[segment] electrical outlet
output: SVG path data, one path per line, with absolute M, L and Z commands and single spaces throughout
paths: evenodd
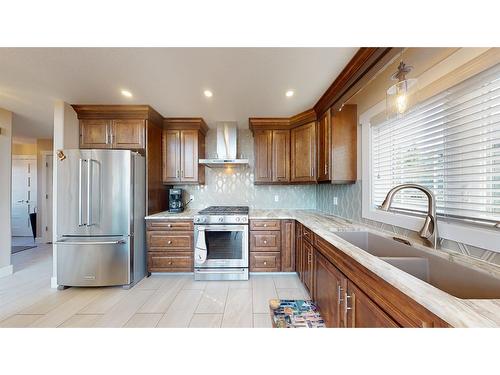
M 279 195 L 275 195 L 274 197 L 274 201 L 277 202 L 279 201 Z
M 334 206 L 338 205 L 338 197 L 333 197 L 333 205 L 336 205 Z

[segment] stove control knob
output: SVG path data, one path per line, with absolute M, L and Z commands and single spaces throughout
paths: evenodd
M 236 222 L 240 222 L 240 217 L 236 217 Z
M 224 217 L 219 217 L 218 220 L 218 222 L 222 223 L 224 221 Z
M 244 216 L 242 219 L 242 222 L 246 222 L 247 220 L 246 216 L 245 218 Z
M 206 222 L 207 220 L 206 216 L 205 218 L 204 216 L 201 220 L 202 222 Z
M 200 222 L 200 218 L 195 217 L 197 218 L 194 219 L 195 223 Z

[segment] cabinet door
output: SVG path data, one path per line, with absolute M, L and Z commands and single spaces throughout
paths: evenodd
M 110 126 L 111 122 L 108 120 L 91 120 L 85 119 L 80 121 L 80 148 L 91 148 L 98 149 L 109 148 L 111 147 L 110 136 Z
M 180 167 L 180 177 L 182 182 L 198 182 L 198 130 L 182 130 L 180 133 L 180 158 L 181 162 Z
M 303 264 L 304 284 L 309 292 L 311 298 L 314 294 L 313 281 L 313 271 L 314 273 L 313 264 L 313 257 L 314 257 L 312 244 L 304 240 L 302 242 L 303 251 L 302 256 L 303 254 L 303 260 L 302 258 Z
M 314 262 L 314 299 L 318 305 L 322 316 L 325 320 L 326 326 L 335 328 L 344 326 L 343 311 L 343 290 L 345 290 L 345 285 L 347 281 L 343 274 L 324 257 L 317 251 L 315 251 Z
M 342 110 L 334 113 L 331 118 L 332 127 L 332 156 L 331 179 L 332 183 L 339 183 L 352 182 L 356 181 L 357 175 L 357 109 L 356 105 L 345 105 Z
M 272 131 L 270 130 L 259 130 L 254 132 L 254 138 L 255 168 L 255 182 L 263 183 L 272 181 Z
M 348 279 L 347 284 L 347 289 L 345 293 L 345 305 L 347 327 L 354 328 L 384 328 L 399 327 L 397 323 L 379 307 L 365 294 L 350 281 Z
M 314 122 L 297 127 L 291 130 L 291 182 L 316 182 L 316 175 L 315 171 L 316 167 L 316 124 Z
M 294 220 L 282 220 L 281 225 L 281 262 L 282 272 L 291 272 L 295 271 L 295 225 Z
M 112 120 L 112 127 L 111 136 L 113 149 L 143 149 L 145 146 L 145 120 L 124 119 L 122 120 Z
M 290 130 L 272 130 L 272 182 L 290 182 Z
M 163 142 L 162 146 L 163 150 L 162 154 L 163 158 L 163 182 L 168 183 L 180 182 L 180 131 L 176 130 L 165 130 L 163 133 Z
M 295 255 L 296 271 L 301 281 L 303 282 L 302 252 L 302 226 L 301 224 L 297 222 L 295 228 L 295 251 L 296 257 Z
M 330 159 L 331 155 L 330 142 L 330 128 L 331 130 L 330 121 L 330 112 L 328 109 L 320 118 L 318 124 L 318 167 L 317 169 L 318 181 L 326 181 L 330 180 Z

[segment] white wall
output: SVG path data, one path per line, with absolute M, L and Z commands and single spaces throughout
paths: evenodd
M 8 275 L 12 273 L 11 256 L 11 177 L 12 161 L 11 154 L 12 132 L 12 113 L 6 110 L 0 108 L 0 198 L 0 277 Z
M 53 139 L 54 151 L 53 174 L 53 244 L 57 239 L 57 150 L 64 149 L 72 149 L 79 148 L 79 125 L 76 113 L 70 105 L 62 101 L 57 101 L 54 106 L 54 135 Z M 57 287 L 57 254 L 56 245 L 53 248 L 53 275 L 51 281 L 51 285 L 53 288 Z

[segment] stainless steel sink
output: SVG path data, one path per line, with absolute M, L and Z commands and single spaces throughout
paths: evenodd
M 500 299 L 500 279 L 479 270 L 449 261 L 437 255 L 433 255 L 419 249 L 395 240 L 364 231 L 354 231 L 352 232 L 340 232 L 335 234 L 348 242 L 408 273 L 456 297 L 466 299 Z

